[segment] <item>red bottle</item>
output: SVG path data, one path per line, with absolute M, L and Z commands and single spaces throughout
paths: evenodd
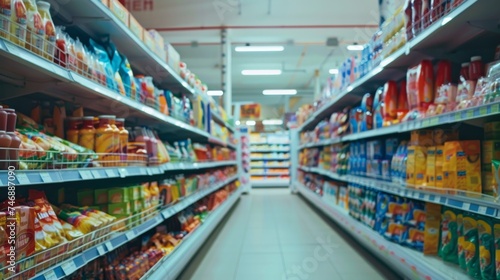
M 407 96 L 407 87 L 406 80 L 405 80 L 401 82 L 399 94 L 397 99 L 398 101 L 397 115 L 397 119 L 401 121 L 406 115 L 409 111 L 409 108 Z
M 475 56 L 471 58 L 471 61 L 469 69 L 469 79 L 475 81 L 484 76 L 484 64 L 483 64 L 481 56 Z
M 423 60 L 419 66 L 419 69 L 417 77 L 417 86 L 418 92 L 417 99 L 420 112 L 425 112 L 428 108 L 434 101 L 434 81 L 433 66 L 431 61 L 427 60 Z
M 21 140 L 15 133 L 15 127 L 17 118 L 17 114 L 16 114 L 14 109 L 3 109 L 8 113 L 7 118 L 7 134 L 11 137 L 11 141 L 9 153 L 9 166 L 13 166 L 17 169 L 19 169 L 19 160 L 18 162 L 19 154 L 19 149 L 21 144 Z
M 439 88 L 443 85 L 451 83 L 451 74 L 452 76 L 451 69 L 451 62 L 447 60 L 442 60 L 438 62 L 436 78 L 435 83 L 435 91 L 433 92 L 437 93 Z
M 470 64 L 471 63 L 462 63 L 461 65 L 460 76 L 465 80 L 469 80 Z
M 406 38 L 408 42 L 409 41 L 413 38 L 413 33 L 412 28 L 413 22 L 412 5 L 411 0 L 406 0 L 404 11 L 405 15 Z
M 397 89 L 397 85 L 395 81 L 388 81 L 384 86 L 384 94 L 383 92 L 384 100 L 384 120 L 386 121 L 390 121 L 396 119 L 397 115 L 397 101 L 398 96 Z

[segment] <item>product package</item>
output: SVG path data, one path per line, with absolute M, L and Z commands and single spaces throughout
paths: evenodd
M 430 203 L 426 203 L 425 207 L 426 215 L 425 229 L 424 234 L 423 251 L 424 255 L 437 255 L 439 247 L 439 232 L 441 221 L 441 205 L 437 204 Z
M 457 245 L 458 241 L 457 228 L 457 218 L 458 210 L 448 207 L 444 207 L 441 220 L 441 239 L 440 246 L 439 255 L 444 261 L 453 263 L 458 265 L 458 250 Z

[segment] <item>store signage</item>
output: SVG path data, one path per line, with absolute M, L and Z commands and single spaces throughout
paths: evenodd
M 240 118 L 243 119 L 259 119 L 261 115 L 261 108 L 260 104 L 244 104 L 246 105 L 241 105 L 240 110 Z
M 152 11 L 153 11 L 154 7 L 154 0 L 124 0 L 124 5 L 129 11 L 133 12 Z

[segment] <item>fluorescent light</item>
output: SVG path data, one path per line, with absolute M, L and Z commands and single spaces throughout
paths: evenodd
M 263 91 L 263 95 L 293 95 L 297 94 L 297 90 L 291 89 L 293 90 L 282 89 L 279 89 L 275 90 L 265 90 Z
M 246 125 L 249 126 L 255 126 L 256 125 L 256 121 L 246 121 Z
M 359 45 L 355 44 L 356 45 L 348 45 L 347 48 L 348 50 L 353 51 L 361 51 L 365 48 L 364 47 L 363 45 Z
M 210 96 L 221 96 L 223 95 L 223 91 L 221 90 L 209 90 L 211 91 L 207 91 L 207 94 Z
M 237 52 L 280 52 L 284 50 L 284 47 L 282 46 L 238 46 L 240 47 L 236 47 L 235 50 Z
M 330 69 L 329 72 L 330 74 L 334 75 L 339 74 L 339 69 Z
M 242 123 L 239 121 L 240 120 L 236 121 L 235 122 L 236 125 L 240 125 Z
M 281 125 L 283 124 L 283 120 L 277 119 L 272 119 L 268 120 L 264 120 L 263 123 L 265 125 Z
M 282 71 L 280 70 L 244 70 L 240 73 L 242 73 L 242 75 L 281 75 L 282 73 Z

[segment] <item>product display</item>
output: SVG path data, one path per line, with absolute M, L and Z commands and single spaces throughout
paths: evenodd
M 282 133 L 252 133 L 250 136 L 250 146 L 251 158 L 250 168 L 251 182 L 253 187 L 269 187 L 288 186 L 290 179 L 290 175 L 289 171 L 290 165 L 290 156 L 289 135 Z

